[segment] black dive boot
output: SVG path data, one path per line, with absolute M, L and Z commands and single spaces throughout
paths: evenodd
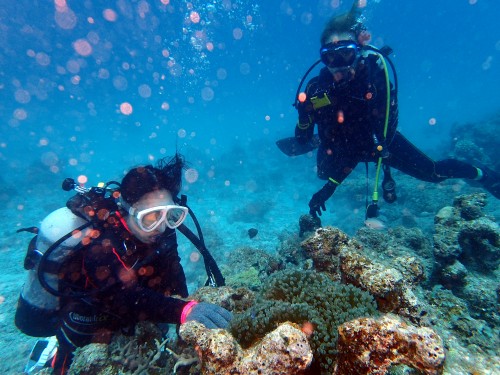
M 500 174 L 489 168 L 485 167 L 481 167 L 482 173 L 483 171 L 483 176 L 479 182 L 485 189 L 498 199 L 500 199 Z

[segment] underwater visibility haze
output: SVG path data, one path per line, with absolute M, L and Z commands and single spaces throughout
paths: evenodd
M 322 219 L 323 232 L 302 217 L 309 212 L 308 202 L 324 183 L 316 175 L 316 150 L 289 158 L 275 145 L 278 140 L 293 136 L 298 114 L 293 104 L 298 85 L 308 68 L 319 59 L 320 35 L 330 17 L 349 11 L 353 1 L 337 0 L 284 1 L 204 0 L 3 0 L 0 7 L 0 257 L 3 271 L 0 275 L 0 373 L 21 374 L 36 339 L 20 333 L 13 324 L 17 300 L 27 274 L 22 265 L 31 236 L 16 230 L 38 225 L 47 214 L 65 205 L 71 194 L 60 189 L 62 181 L 69 176 L 87 187 L 122 178 L 127 170 L 180 152 L 187 161 L 182 191 L 201 224 L 207 246 L 222 270 L 228 287 L 246 289 L 244 303 L 227 304 L 239 315 L 230 332 L 244 348 L 274 329 L 283 318 L 298 324 L 311 345 L 314 364 L 303 373 L 331 373 L 342 369 L 342 357 L 337 355 L 337 328 L 365 315 L 375 318 L 381 327 L 391 319 L 401 319 L 419 334 L 429 327 L 441 340 L 446 360 L 436 374 L 500 374 L 500 290 L 500 204 L 477 183 L 450 179 L 436 185 L 393 171 L 399 198 L 392 204 L 380 201 L 380 217 L 365 221 L 366 201 L 370 200 L 376 173 L 373 165 L 360 164 L 327 203 Z M 495 0 L 445 0 L 437 1 L 357 0 L 362 20 L 375 47 L 390 46 L 399 84 L 399 131 L 433 159 L 452 157 L 500 171 L 499 139 L 500 35 L 498 27 L 499 2 Z M 199 289 L 207 276 L 196 248 L 179 234 L 179 252 L 187 276 L 189 291 L 209 300 Z M 388 370 L 392 373 L 417 374 L 414 360 L 391 359 L 408 367 Z M 195 361 L 178 369 L 178 373 L 211 372 Z M 317 298 L 339 298 L 337 304 L 317 306 Z M 173 358 L 151 367 L 173 370 Z M 264 309 L 272 319 L 268 326 L 259 320 Z M 301 320 L 321 320 L 310 330 Z M 304 84 L 319 72 L 322 63 L 311 72 Z M 393 280 L 383 287 L 376 283 L 383 278 Z M 172 345 L 163 354 L 183 349 Z M 212 347 L 201 355 L 210 359 Z M 343 318 L 324 318 L 333 313 Z M 434 373 L 430 365 L 422 372 Z

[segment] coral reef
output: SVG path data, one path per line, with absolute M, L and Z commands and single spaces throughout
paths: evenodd
M 261 286 L 263 281 L 272 273 L 283 268 L 283 264 L 282 260 L 269 254 L 263 250 L 247 247 L 244 247 L 233 250 L 229 255 L 226 264 L 221 268 L 226 278 L 226 284 L 235 287 L 239 287 L 243 286 L 253 290 L 258 290 Z
M 302 242 L 301 246 L 307 257 L 311 258 L 313 262 L 315 270 L 328 273 L 333 280 L 340 281 L 341 277 L 339 258 L 341 251 L 350 248 L 360 251 L 363 246 L 354 240 L 351 240 L 344 232 L 337 228 L 326 227 L 317 229 L 314 234 Z
M 500 230 L 498 224 L 485 215 L 483 210 L 487 203 L 487 195 L 483 193 L 458 196 L 454 201 L 452 206 L 442 208 L 435 217 L 434 253 L 439 266 L 436 269 L 436 279 L 445 287 L 451 290 L 459 297 L 467 301 L 472 315 L 487 320 L 493 324 L 497 324 L 500 320 L 497 308 L 497 299 L 494 291 L 498 284 L 495 274 L 500 263 Z
M 317 217 L 313 216 L 309 214 L 304 214 L 306 215 L 301 215 L 299 219 L 299 237 L 303 237 L 303 235 L 312 232 L 321 227 L 321 220 Z
M 459 261 L 469 270 L 474 270 L 480 272 L 491 272 L 497 269 L 500 263 L 500 230 L 497 224 L 483 214 L 483 208 L 487 203 L 487 196 L 484 192 L 468 195 L 463 195 L 456 198 L 453 203 L 453 207 L 448 206 L 443 208 L 435 215 L 434 253 L 437 261 L 444 267 Z M 441 275 L 445 284 L 451 280 L 447 280 L 445 275 Z
M 333 281 L 324 274 L 312 271 L 294 270 L 285 270 L 272 275 L 261 292 L 259 302 L 243 314 L 236 315 L 230 325 L 230 330 L 234 336 L 243 347 L 249 347 L 257 340 L 274 329 L 280 322 L 291 321 L 300 325 L 306 331 L 310 332 L 309 340 L 314 354 L 314 360 L 318 370 L 327 373 L 333 371 L 334 361 L 336 351 L 337 327 L 348 320 L 363 316 L 372 316 L 376 314 L 376 308 L 372 297 L 354 286 L 341 284 Z
M 452 156 L 465 161 L 476 160 L 484 164 L 490 164 L 495 170 L 499 169 L 500 165 L 498 158 L 498 144 L 497 135 L 500 122 L 500 114 L 497 114 L 484 121 L 458 124 L 454 124 L 450 132 L 452 143 Z
M 462 250 L 461 258 L 463 263 L 479 271 L 493 271 L 497 269 L 500 264 L 500 230 L 498 224 L 484 217 L 464 223 L 458 235 L 458 242 Z
M 386 232 L 370 230 L 369 228 L 363 228 L 357 231 L 354 238 L 361 243 L 371 259 L 375 260 L 382 263 L 387 263 L 389 258 L 412 259 L 411 263 L 417 266 L 420 270 L 413 270 L 420 275 L 413 275 L 418 279 L 418 283 L 429 279 L 433 271 L 434 261 L 433 247 L 427 236 L 418 228 L 394 227 L 396 228 L 389 228 Z M 407 274 L 408 270 L 405 262 L 397 261 L 391 261 L 390 266 L 395 268 L 404 274 Z
M 220 329 L 212 330 L 205 328 L 202 324 L 195 322 L 189 322 L 181 326 L 179 333 L 183 340 L 189 344 L 196 347 L 201 361 L 201 372 L 206 375 L 211 374 L 217 375 L 234 374 L 280 374 L 287 375 L 303 373 L 311 363 L 313 355 L 305 334 L 300 329 L 297 325 L 286 322 L 280 325 L 274 330 L 266 335 L 258 342 L 248 349 L 244 350 L 228 332 Z
M 115 336 L 109 345 L 103 344 L 91 344 L 76 350 L 74 358 L 68 374 L 93 375 L 101 375 L 117 373 L 128 374 L 160 374 L 164 372 L 164 368 L 159 365 L 163 353 L 162 349 L 167 342 L 162 340 L 162 332 L 153 323 L 143 322 L 137 325 L 134 336 L 127 336 L 119 335 Z
M 216 304 L 226 309 L 235 313 L 243 312 L 255 303 L 255 296 L 253 292 L 247 288 L 242 287 L 240 288 L 234 288 L 227 286 L 221 287 L 203 287 L 199 289 L 188 298 L 202 302 L 206 302 Z
M 402 293 L 403 285 L 403 276 L 399 271 L 393 268 L 388 268 L 381 264 L 373 262 L 367 257 L 361 253 L 349 251 L 344 251 L 340 256 L 341 267 L 343 278 L 346 282 L 354 285 L 368 291 L 377 298 L 379 308 L 383 311 L 390 311 L 397 307 L 397 296 Z
M 280 257 L 283 261 L 286 267 L 299 267 L 303 268 L 304 263 L 307 261 L 305 252 L 301 249 L 301 245 L 300 245 L 303 240 L 303 238 L 299 236 L 297 232 L 292 232 L 285 230 L 279 234 L 278 238 L 279 240 L 278 253 Z
M 364 249 L 363 244 L 356 239 L 351 239 L 343 232 L 337 228 L 327 227 L 318 229 L 315 233 L 301 244 L 306 255 L 312 258 L 315 269 L 326 272 L 330 278 L 350 284 L 369 292 L 376 300 L 380 311 L 387 312 L 394 312 L 410 318 L 414 321 L 418 321 L 421 314 L 422 307 L 411 288 L 425 279 L 424 267 L 421 261 L 415 256 L 403 256 L 409 251 L 401 251 L 395 240 L 388 241 L 388 234 L 372 235 L 359 231 L 363 234 L 361 239 L 377 247 L 369 257 Z M 382 263 L 382 257 L 375 254 L 383 254 L 387 255 L 402 254 L 389 262 Z M 399 241 L 406 241 L 409 237 L 400 235 Z M 371 260 L 378 257 L 380 261 Z
M 454 146 L 453 152 L 456 158 L 463 160 L 478 160 L 482 162 L 487 164 L 491 163 L 490 158 L 485 154 L 484 150 L 477 146 L 473 141 L 467 139 L 463 139 L 457 141 Z
M 455 335 L 459 338 L 463 345 L 480 348 L 487 353 L 488 357 L 493 358 L 497 355 L 500 342 L 500 332 L 498 328 L 492 327 L 483 319 L 477 319 L 471 316 L 466 302 L 460 298 L 456 296 L 449 290 L 437 285 L 432 288 L 432 290 L 426 291 L 426 297 L 432 307 L 430 315 L 431 322 L 439 325 L 444 337 L 450 338 L 451 333 Z
M 419 328 L 408 325 L 395 316 L 385 316 L 379 319 L 362 318 L 347 322 L 339 327 L 339 334 L 337 364 L 334 374 L 338 375 L 342 374 L 359 375 L 369 374 L 376 375 L 386 374 L 390 366 L 398 364 L 406 364 L 427 374 L 441 374 L 443 370 L 445 359 L 444 347 L 441 339 L 432 329 L 423 327 Z

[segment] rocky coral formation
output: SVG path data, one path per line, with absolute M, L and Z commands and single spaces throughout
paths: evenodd
M 403 276 L 399 271 L 393 268 L 388 268 L 379 263 L 375 263 L 367 257 L 360 253 L 349 251 L 344 251 L 340 256 L 341 267 L 343 278 L 346 282 L 357 286 L 364 290 L 368 290 L 373 295 L 377 298 L 379 308 L 383 311 L 390 311 L 397 307 L 397 296 L 402 293 L 403 285 Z
M 333 281 L 324 274 L 313 271 L 293 270 L 285 270 L 272 275 L 260 294 L 259 302 L 245 313 L 235 315 L 230 325 L 230 331 L 243 347 L 249 347 L 256 341 L 272 330 L 281 322 L 290 321 L 298 324 L 310 333 L 309 339 L 314 355 L 316 371 L 327 373 L 332 373 L 334 364 L 337 335 L 337 327 L 348 320 L 363 316 L 372 316 L 376 314 L 376 308 L 373 298 L 367 293 L 351 285 L 345 285 Z
M 356 239 L 351 239 L 338 228 L 327 227 L 316 230 L 315 234 L 301 243 L 305 253 L 312 258 L 315 269 L 328 273 L 330 278 L 350 284 L 367 291 L 376 299 L 379 310 L 385 312 L 394 312 L 410 318 L 414 321 L 418 321 L 421 313 L 420 303 L 411 288 L 415 286 L 425 278 L 424 267 L 421 261 L 415 256 L 402 255 L 410 253 L 398 249 L 397 241 L 391 240 L 380 241 L 380 238 L 388 237 L 388 235 L 374 236 L 366 233 L 361 238 L 376 246 L 376 254 L 394 255 L 396 253 L 401 255 L 393 259 L 391 263 L 372 260 L 375 256 L 382 260 L 382 256 L 376 255 L 369 257 L 364 250 L 364 246 Z M 407 237 L 401 234 L 399 242 L 407 241 Z
M 445 368 L 445 374 L 493 374 L 500 373 L 500 360 L 499 356 L 500 340 L 499 328 L 489 325 L 485 320 L 473 318 L 465 301 L 439 285 L 435 285 L 432 290 L 426 291 L 426 297 L 432 307 L 429 312 L 431 322 L 439 331 L 442 337 L 446 339 L 447 357 Z
M 254 304 L 255 300 L 254 292 L 245 287 L 235 288 L 227 286 L 219 287 L 215 288 L 206 286 L 199 289 L 196 292 L 189 296 L 189 299 L 193 299 L 202 302 L 206 302 L 215 304 L 235 313 L 237 313 L 245 311 Z
M 497 224 L 483 214 L 483 208 L 487 203 L 487 196 L 484 192 L 475 194 L 456 197 L 452 207 L 448 206 L 441 209 L 435 217 L 434 251 L 436 258 L 443 268 L 459 261 L 469 270 L 474 270 L 480 272 L 493 272 L 500 264 L 500 230 Z M 453 278 L 449 281 L 444 273 L 441 277 L 444 283 L 453 282 Z
M 428 374 L 442 374 L 445 360 L 444 346 L 441 339 L 432 329 L 423 327 L 419 328 L 408 325 L 395 316 L 385 316 L 376 320 L 372 318 L 361 318 L 345 323 L 339 327 L 339 334 L 337 364 L 334 374 L 339 375 L 343 374 L 358 375 L 369 374 L 376 375 L 386 374 L 390 366 L 398 364 L 405 364 Z
M 500 123 L 500 114 L 497 114 L 484 121 L 463 123 L 461 124 L 457 123 L 453 125 L 450 134 L 452 141 L 452 156 L 464 161 L 477 160 L 483 164 L 489 165 L 497 170 L 500 166 L 500 162 L 497 157 L 498 153 L 498 127 Z
M 354 238 L 362 243 L 363 247 L 369 255 L 372 260 L 383 263 L 387 263 L 389 257 L 395 259 L 389 264 L 404 274 L 406 281 L 410 282 L 410 278 L 414 278 L 413 284 L 428 280 L 433 272 L 434 262 L 433 247 L 427 236 L 418 228 L 409 228 L 401 227 L 389 228 L 386 232 L 380 231 L 375 231 L 365 227 L 357 231 Z M 401 260 L 412 258 L 411 262 L 413 271 L 409 270 L 407 262 Z M 407 271 L 411 271 L 415 275 L 409 275 Z M 417 266 L 418 270 L 413 268 Z
M 252 290 L 257 290 L 261 287 L 262 283 L 269 275 L 278 270 L 283 268 L 282 260 L 269 254 L 262 250 L 249 247 L 244 247 L 233 250 L 229 255 L 227 261 L 222 270 L 226 278 L 226 284 L 235 287 L 241 287 L 243 286 Z
M 180 336 L 189 344 L 196 347 L 201 361 L 201 370 L 203 374 L 223 375 L 228 374 L 280 374 L 287 375 L 303 373 L 312 362 L 313 355 L 305 334 L 300 330 L 298 326 L 287 322 L 280 325 L 254 345 L 246 350 L 242 349 L 233 337 L 226 330 L 209 330 L 199 323 L 195 322 L 189 322 L 182 325 L 179 332 Z
M 313 216 L 309 214 L 304 214 L 306 215 L 301 215 L 299 219 L 299 237 L 301 237 L 305 234 L 312 232 L 321 227 L 321 220 L 317 217 Z
M 349 238 L 346 233 L 337 228 L 329 227 L 317 229 L 314 234 L 302 242 L 301 246 L 307 257 L 312 259 L 314 267 L 317 271 L 328 273 L 333 280 L 340 281 L 341 275 L 339 256 L 342 250 L 351 249 L 360 251 L 362 247 L 358 242 Z
M 109 345 L 103 344 L 91 344 L 76 350 L 72 365 L 69 370 L 69 374 L 90 375 L 102 375 L 116 373 L 139 374 L 159 374 L 163 371 L 161 366 L 159 366 L 160 358 L 165 355 L 162 349 L 166 342 L 162 340 L 162 333 L 153 323 L 143 322 L 136 326 L 135 336 L 127 336 L 119 335 L 115 336 Z
M 434 253 L 439 266 L 436 269 L 436 279 L 445 287 L 453 291 L 457 296 L 466 300 L 473 316 L 483 318 L 496 325 L 500 320 L 497 308 L 496 296 L 494 291 L 498 283 L 495 275 L 498 271 L 500 263 L 500 229 L 498 224 L 485 215 L 483 210 L 487 203 L 487 195 L 483 193 L 458 196 L 454 201 L 452 206 L 442 208 L 435 217 Z
M 500 230 L 498 224 L 485 217 L 482 217 L 475 220 L 469 221 L 463 224 L 458 236 L 458 242 L 462 250 L 460 258 L 464 264 L 477 270 L 485 270 L 491 272 L 496 270 L 500 264 Z

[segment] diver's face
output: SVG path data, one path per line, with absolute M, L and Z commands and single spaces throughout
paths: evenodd
M 341 68 L 326 66 L 332 75 L 334 79 L 334 81 L 339 82 L 349 77 L 349 73 L 354 74 L 352 67 L 345 68 L 347 67 L 341 67 Z M 340 33 L 334 33 L 326 40 L 326 44 L 331 43 L 335 43 L 341 41 L 351 41 L 356 42 L 356 37 L 353 33 L 347 32 Z M 353 58 L 354 56 L 343 55 L 346 60 Z M 352 54 L 355 54 L 355 51 L 351 51 Z
M 174 204 L 171 193 L 167 190 L 157 190 L 146 194 L 132 206 L 135 210 L 140 211 L 159 206 L 165 206 Z M 166 222 L 162 222 L 157 228 L 150 232 L 146 232 L 140 228 L 134 215 L 128 215 L 126 218 L 126 222 L 132 234 L 142 242 L 145 243 L 154 243 L 158 238 L 167 228 Z

